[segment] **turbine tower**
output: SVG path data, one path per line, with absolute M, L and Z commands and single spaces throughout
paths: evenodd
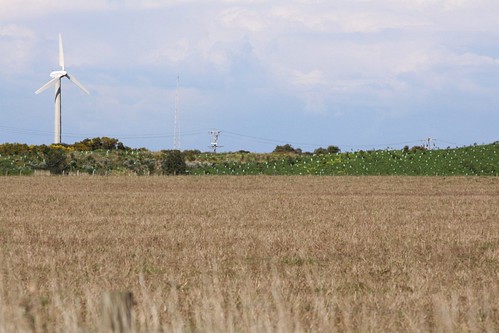
M 178 121 L 178 113 L 179 91 L 178 93 L 179 87 L 179 76 L 177 76 L 177 83 L 175 101 L 174 125 L 173 149 L 175 150 L 179 150 L 180 148 L 179 132 Z
M 71 75 L 65 70 L 64 61 L 63 47 L 62 42 L 62 37 L 59 32 L 59 65 L 61 66 L 61 70 L 51 72 L 50 76 L 52 79 L 36 91 L 35 94 L 38 94 L 53 85 L 55 85 L 55 115 L 54 138 L 54 144 L 61 144 L 61 79 L 64 77 L 68 78 L 71 81 L 83 91 L 87 94 L 90 94 L 88 90 L 72 75 Z

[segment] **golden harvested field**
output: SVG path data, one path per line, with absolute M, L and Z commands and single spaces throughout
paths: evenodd
M 499 332 L 499 178 L 457 177 L 201 177 L 0 177 L 0 332 L 103 332 L 107 326 L 102 298 L 110 291 L 131 291 L 135 302 L 131 307 L 131 332 L 495 332 Z

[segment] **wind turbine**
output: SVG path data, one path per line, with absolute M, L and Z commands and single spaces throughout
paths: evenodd
M 62 37 L 59 32 L 59 65 L 61 66 L 61 70 L 51 72 L 50 76 L 52 79 L 36 91 L 35 94 L 38 94 L 53 85 L 55 85 L 55 117 L 54 140 L 54 144 L 61 144 L 61 80 L 64 76 L 67 78 L 80 88 L 81 90 L 87 94 L 90 94 L 88 90 L 72 75 L 71 75 L 65 70 L 64 61 L 63 47 L 62 42 Z

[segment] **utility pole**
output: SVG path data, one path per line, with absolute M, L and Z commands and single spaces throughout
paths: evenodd
M 431 150 L 436 147 L 435 146 L 434 139 L 432 138 L 428 138 L 424 140 L 424 146 L 427 150 Z
M 215 154 L 217 149 L 219 147 L 224 147 L 218 145 L 218 139 L 221 132 L 222 131 L 216 130 L 209 131 L 211 132 L 210 133 L 212 138 L 211 141 L 211 143 L 210 147 Z

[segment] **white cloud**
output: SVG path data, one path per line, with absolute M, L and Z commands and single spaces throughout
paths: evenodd
M 325 83 L 325 80 L 321 71 L 316 69 L 311 71 L 307 73 L 303 73 L 298 71 L 293 71 L 292 76 L 293 77 L 292 82 L 297 85 L 302 86 L 314 86 L 319 85 Z
M 237 7 L 224 10 L 220 13 L 219 18 L 223 26 L 223 27 L 231 29 L 237 28 L 254 33 L 259 32 L 267 28 L 269 24 L 265 20 L 262 14 L 258 12 L 253 10 L 249 10 L 244 8 Z
M 29 28 L 19 25 L 12 24 L 4 26 L 0 26 L 0 52 L 2 55 L 0 58 L 0 76 L 9 75 L 16 75 L 21 72 L 25 71 L 33 57 L 34 41 L 34 32 Z
M 486 66 L 499 66 L 499 60 L 489 56 L 484 56 L 469 52 L 461 54 L 450 54 L 446 57 L 446 61 L 442 63 L 452 64 L 456 66 L 463 67 L 468 67 L 473 66 L 471 67 Z
M 38 0 L 25 0 L 21 1 L 15 0 L 0 0 L 0 19 L 10 20 L 19 19 L 24 19 L 44 16 L 48 14 L 88 11 L 99 10 L 103 10 L 110 7 L 106 2 L 98 0 L 74 0 L 70 1 L 50 0 L 46 0 L 42 1 Z
M 382 31 L 388 29 L 396 29 L 420 25 L 424 23 L 418 22 L 418 18 L 413 17 L 407 13 L 403 14 L 397 13 L 392 14 L 388 11 L 371 10 L 369 7 L 361 10 L 347 6 L 319 6 L 319 8 L 311 6 L 290 5 L 274 6 L 271 12 L 274 17 L 280 20 L 289 27 L 297 24 L 311 31 L 327 33 L 373 33 Z
M 11 24 L 4 26 L 0 26 L 0 39 L 1 37 L 22 38 L 33 38 L 34 36 L 34 32 L 30 29 L 24 26 L 20 26 L 15 24 Z
M 184 38 L 176 41 L 169 41 L 169 44 L 163 45 L 156 49 L 151 51 L 144 56 L 143 61 L 145 63 L 160 65 L 164 65 L 166 63 L 176 64 L 185 60 L 188 58 L 192 51 L 192 47 L 188 39 Z
M 494 3 L 494 0 L 388 0 L 382 1 L 392 6 L 401 6 L 406 7 L 412 9 L 427 9 L 431 8 L 436 9 L 452 10 L 469 9 L 475 8 L 478 6 L 482 6 Z M 377 0 L 368 0 L 365 2 L 378 3 L 380 2 Z

